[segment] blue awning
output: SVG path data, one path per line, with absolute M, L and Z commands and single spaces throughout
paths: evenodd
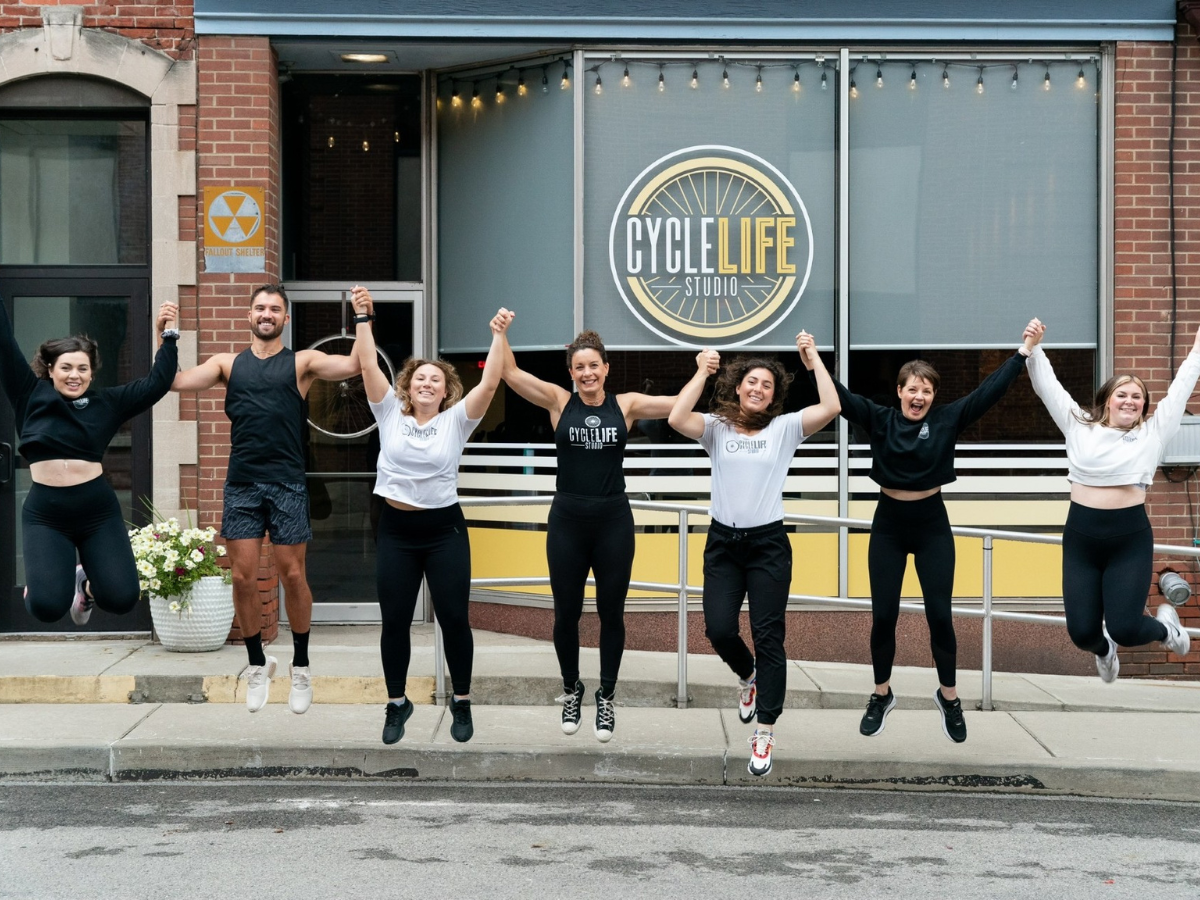
M 546 0 L 474 0 L 452 4 L 428 0 L 292 0 L 195 0 L 196 33 L 290 37 L 373 38 L 381 39 L 545 41 L 575 43 L 604 42 L 754 42 L 759 43 L 915 41 L 945 43 L 1151 41 L 1173 41 L 1177 8 L 1174 0 L 1016 0 L 982 3 L 959 0 L 759 0 L 753 4 L 738 0 L 593 0 L 569 2 Z

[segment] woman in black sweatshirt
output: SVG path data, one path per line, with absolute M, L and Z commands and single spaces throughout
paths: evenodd
M 114 614 L 129 613 L 140 597 L 138 574 L 118 498 L 104 477 L 101 461 L 106 448 L 122 423 L 153 406 L 168 391 L 177 369 L 177 331 L 167 328 L 175 322 L 177 306 L 163 302 L 155 325 L 163 340 L 150 373 L 142 379 L 111 388 L 91 388 L 99 363 L 98 344 L 83 335 L 47 341 L 38 348 L 31 366 L 17 344 L 7 315 L 0 310 L 0 383 L 13 406 L 21 453 L 29 463 L 32 484 L 22 510 L 23 546 L 27 585 L 25 599 L 29 612 L 42 622 L 55 622 L 69 611 L 75 624 L 86 625 L 94 605 Z

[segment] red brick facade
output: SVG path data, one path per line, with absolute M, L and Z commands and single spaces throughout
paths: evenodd
M 0 2 L 0 32 L 18 28 L 41 28 L 43 23 L 41 8 L 57 6 L 83 6 L 83 28 L 93 28 L 118 33 L 131 40 L 137 40 L 176 59 L 190 59 L 194 55 L 194 37 L 193 2 L 181 2 L 169 5 L 153 3 L 127 3 L 95 4 L 61 3 L 50 0 L 26 0 L 26 2 Z

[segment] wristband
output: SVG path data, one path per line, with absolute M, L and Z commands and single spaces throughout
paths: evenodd
M 166 328 L 161 334 L 161 339 L 178 339 L 180 336 L 180 331 L 175 328 Z
M 354 325 L 372 322 L 376 317 L 372 314 L 360 314 L 362 315 L 355 314 L 351 320 Z

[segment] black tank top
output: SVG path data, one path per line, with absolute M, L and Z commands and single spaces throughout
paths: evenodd
M 305 418 L 304 401 L 297 387 L 295 353 L 287 347 L 267 359 L 258 359 L 248 347 L 234 359 L 226 391 L 225 412 L 231 423 L 231 449 L 226 482 L 279 483 L 301 483 L 305 481 L 304 428 Z
M 560 417 L 555 433 L 557 452 L 557 468 L 556 491 L 583 496 L 608 496 L 625 493 L 625 485 L 622 466 L 628 432 L 624 417 L 614 394 L 606 393 L 604 401 L 598 408 L 585 405 L 577 394 L 572 394 Z

